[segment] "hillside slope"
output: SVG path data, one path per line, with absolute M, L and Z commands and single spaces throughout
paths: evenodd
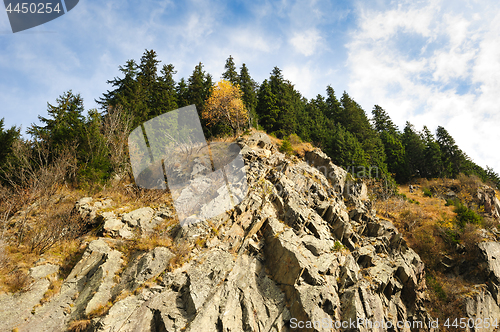
M 357 327 L 359 331 L 390 330 L 388 321 L 399 331 L 409 331 L 408 326 L 397 327 L 397 322 L 406 322 L 416 329 L 430 330 L 432 319 L 424 305 L 428 301 L 423 261 L 409 246 L 391 222 L 378 218 L 368 197 L 366 185 L 359 181 L 350 181 L 347 172 L 332 164 L 327 156 L 317 149 L 306 153 L 304 160 L 282 154 L 265 134 L 255 133 L 251 137 L 237 139 L 246 167 L 249 193 L 237 207 L 211 220 L 181 227 L 176 225 L 172 209 L 167 206 L 144 206 L 132 211 L 124 211 L 118 202 L 86 198 L 79 200 L 75 209 L 94 224 L 101 226 L 100 237 L 83 245 L 84 252 L 63 281 L 59 291 L 49 297 L 45 296 L 52 288 L 53 281 L 61 271 L 61 267 L 41 260 L 30 271 L 32 286 L 20 293 L 0 295 L 0 330 L 39 331 L 289 331 L 317 331 L 326 330 L 319 323 L 330 325 L 335 330 L 349 330 L 355 321 L 362 320 L 366 323 Z M 475 299 L 468 302 L 471 317 L 498 317 L 500 268 L 492 262 L 500 251 L 496 243 L 481 244 L 491 282 L 488 289 L 481 288 Z

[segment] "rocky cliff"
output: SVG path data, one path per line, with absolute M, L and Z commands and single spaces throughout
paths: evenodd
M 84 215 L 102 226 L 101 237 L 88 243 L 81 258 L 64 281 L 59 292 L 46 301 L 40 301 L 49 288 L 50 280 L 59 273 L 59 266 L 41 263 L 29 270 L 34 282 L 24 293 L 0 295 L 0 330 L 35 331 L 241 331 L 321 331 L 326 330 L 391 331 L 427 330 L 431 320 L 424 307 L 426 290 L 423 263 L 390 222 L 378 219 L 366 194 L 366 185 L 351 180 L 344 170 L 332 164 L 327 156 L 317 149 L 306 153 L 305 159 L 290 158 L 279 152 L 266 135 L 258 133 L 246 139 L 241 138 L 237 141 L 246 166 L 249 192 L 240 204 L 223 214 L 208 221 L 172 228 L 168 235 L 173 239 L 171 246 L 131 252 L 125 249 L 128 241 L 138 241 L 174 215 L 168 208 L 148 207 L 122 214 L 109 208 L 109 202 L 94 202 L 89 198 L 79 201 L 76 208 Z M 179 255 L 175 248 L 188 248 L 189 252 L 183 264 L 170 264 Z M 486 300 L 496 302 L 498 294 L 496 285 L 492 296 Z M 498 278 L 498 266 L 490 266 L 492 273 Z

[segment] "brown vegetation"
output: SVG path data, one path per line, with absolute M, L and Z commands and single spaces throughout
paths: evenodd
M 463 204 L 479 215 L 484 212 L 475 200 L 477 189 L 482 185 L 478 177 L 461 175 L 456 179 L 449 179 L 419 180 L 417 184 L 418 188 L 410 192 L 408 185 L 399 186 L 399 194 L 392 196 L 386 200 L 375 200 L 378 217 L 390 219 L 403 235 L 408 245 L 418 253 L 426 265 L 427 283 L 430 299 L 428 306 L 432 315 L 441 319 L 464 317 L 464 295 L 476 292 L 471 279 L 476 277 L 471 271 L 466 278 L 455 273 L 452 268 L 447 268 L 447 260 L 453 262 L 465 262 L 473 267 L 479 253 L 477 244 L 483 240 L 479 229 L 499 226 L 498 222 L 486 219 L 480 224 L 466 223 L 460 223 L 457 219 L 456 207 L 445 199 L 453 190 L 459 203 Z

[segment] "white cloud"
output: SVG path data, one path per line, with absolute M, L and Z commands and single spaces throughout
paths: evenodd
M 317 49 L 321 45 L 322 39 L 319 32 L 315 29 L 310 29 L 303 32 L 296 32 L 290 40 L 291 45 L 292 44 L 296 51 L 306 56 L 310 56 L 316 53 Z
M 434 131 L 439 124 L 446 128 L 465 152 L 483 167 L 489 165 L 500 171 L 500 155 L 492 152 L 492 147 L 500 143 L 500 115 L 498 110 L 498 92 L 500 88 L 500 18 L 489 14 L 492 4 L 482 7 L 478 6 L 471 8 L 461 1 L 455 8 L 444 8 L 445 3 L 428 1 L 418 5 L 406 4 L 384 11 L 364 10 L 360 20 L 360 28 L 352 34 L 352 41 L 346 45 L 349 53 L 348 63 L 351 73 L 349 84 L 349 92 L 369 112 L 375 103 L 386 109 L 400 127 L 408 120 L 421 129 L 424 124 Z M 412 48 L 406 45 L 417 46 Z
M 260 82 L 266 79 L 274 66 L 280 67 L 285 78 L 289 79 L 304 96 L 311 98 L 324 91 L 330 83 L 339 96 L 344 88 L 369 114 L 374 104 L 385 107 L 400 127 L 407 119 L 419 127 L 426 123 L 432 130 L 441 124 L 450 131 L 462 148 L 482 165 L 488 164 L 500 171 L 500 156 L 491 152 L 491 144 L 500 142 L 499 132 L 498 92 L 500 88 L 500 17 L 498 4 L 492 0 L 479 2 L 432 0 L 391 2 L 387 1 L 359 2 L 357 6 L 344 2 L 298 0 L 241 2 L 189 0 L 185 2 L 152 0 L 137 3 L 110 0 L 105 3 L 89 0 L 79 3 L 77 8 L 67 15 L 32 31 L 57 31 L 53 34 L 27 33 L 0 36 L 0 104 L 7 123 L 25 125 L 36 121 L 36 115 L 45 113 L 47 101 L 52 102 L 67 89 L 82 93 L 87 109 L 96 105 L 92 102 L 110 87 L 105 81 L 121 75 L 117 68 L 129 59 L 140 60 L 145 49 L 154 49 L 163 63 L 173 63 L 178 71 L 176 79 L 189 76 L 197 63 L 202 60 L 206 70 L 218 81 L 223 70 L 225 59 L 232 54 L 237 65 L 246 63 L 253 78 Z M 9 24 L 1 21 L 0 31 Z

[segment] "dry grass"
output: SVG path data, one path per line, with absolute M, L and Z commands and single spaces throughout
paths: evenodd
M 451 322 L 456 318 L 466 317 L 464 314 L 464 296 L 468 295 L 474 292 L 473 288 L 469 285 L 465 284 L 463 280 L 447 276 L 440 273 L 435 273 L 431 275 L 429 273 L 426 278 L 431 305 L 428 309 L 432 317 L 437 318 L 444 323 L 449 318 Z M 440 326 L 445 331 L 457 331 L 459 330 L 452 327 L 448 329 L 441 323 Z
M 170 261 L 169 264 L 169 270 L 171 271 L 178 267 L 182 266 L 189 259 L 189 255 L 191 251 L 191 247 L 188 243 L 184 242 L 183 242 L 178 245 L 172 247 L 169 249 L 173 252 L 174 256 Z
M 15 293 L 24 289 L 31 283 L 28 273 L 29 268 L 33 266 L 38 257 L 33 253 L 29 252 L 24 246 L 7 245 L 5 248 L 6 258 L 4 265 L 0 270 L 0 293 L 3 292 Z
M 87 330 L 90 326 L 91 324 L 91 320 L 89 319 L 84 319 L 80 320 L 77 320 L 70 323 L 68 327 L 68 331 L 73 332 L 83 332 Z
M 14 293 L 27 290 L 33 280 L 24 269 L 19 269 L 13 271 L 6 275 L 4 275 L 2 279 L 3 289 L 9 292 Z
M 45 293 L 40 301 L 40 305 L 50 301 L 51 298 L 59 292 L 64 281 L 64 279 L 63 278 L 59 278 L 56 276 L 52 276 L 48 279 L 52 281 L 51 282 L 48 289 Z
M 88 313 L 87 318 L 91 319 L 104 316 L 105 315 L 108 313 L 113 304 L 111 301 L 109 301 L 104 305 L 100 305 L 95 309 Z
M 441 319 L 464 317 L 464 297 L 474 293 L 474 285 L 471 280 L 449 274 L 444 274 L 443 266 L 441 262 L 445 254 L 458 262 L 465 259 L 473 267 L 479 253 L 477 245 L 482 239 L 479 231 L 481 226 L 468 223 L 461 227 L 456 219 L 457 215 L 454 211 L 455 207 L 451 205 L 447 206 L 444 198 L 449 191 L 454 191 L 459 201 L 473 208 L 478 207 L 475 201 L 475 194 L 482 183 L 475 177 L 467 177 L 462 175 L 455 179 L 442 179 L 422 180 L 418 181 L 419 189 L 410 194 L 408 185 L 399 186 L 399 193 L 404 195 L 390 197 L 387 201 L 374 201 L 379 217 L 390 219 L 403 235 L 408 245 L 416 251 L 425 263 L 430 300 L 428 304 L 428 308 L 432 316 Z M 432 193 L 431 197 L 424 195 L 423 188 L 429 189 Z M 480 276 L 471 271 L 469 277 L 473 279 Z M 457 244 L 461 245 L 462 251 L 457 250 Z M 488 223 L 484 223 L 482 227 L 487 227 Z M 482 211 L 478 208 L 477 213 Z

